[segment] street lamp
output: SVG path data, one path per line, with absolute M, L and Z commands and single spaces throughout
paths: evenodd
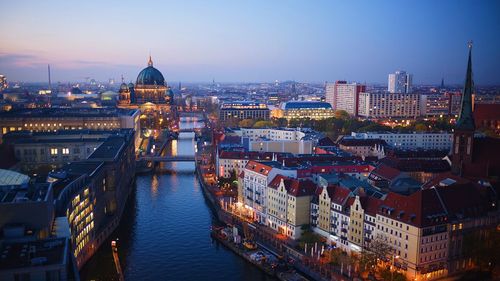
M 393 277 L 394 273 L 393 269 L 395 266 L 395 259 L 398 259 L 399 257 L 399 255 L 392 255 L 392 260 L 391 275 L 391 281 L 393 281 Z

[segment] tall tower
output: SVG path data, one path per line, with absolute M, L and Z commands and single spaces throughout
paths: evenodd
M 462 99 L 460 113 L 458 120 L 457 120 L 453 137 L 452 166 L 452 172 L 461 176 L 464 164 L 468 164 L 472 162 L 473 147 L 475 126 L 472 108 L 472 100 L 473 86 L 471 53 L 472 49 L 472 42 L 468 43 L 469 52 L 467 69 L 465 83 L 462 95 Z
M 51 75 L 50 64 L 48 64 L 48 86 L 50 92 L 51 90 Z

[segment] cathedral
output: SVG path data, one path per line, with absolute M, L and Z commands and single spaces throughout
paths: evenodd
M 170 109 L 170 106 L 173 101 L 173 93 L 167 84 L 161 72 L 153 66 L 153 62 L 150 55 L 148 62 L 148 66 L 141 71 L 137 77 L 135 85 L 131 83 L 127 84 L 122 82 L 119 92 L 119 100 L 118 105 L 121 107 L 126 107 L 133 106 L 142 107 L 144 106 L 149 107 L 153 106 L 159 109 Z

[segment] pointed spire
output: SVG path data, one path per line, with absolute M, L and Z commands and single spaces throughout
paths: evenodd
M 467 69 L 465 83 L 462 95 L 462 98 L 460 114 L 456 124 L 456 129 L 464 130 L 468 130 L 475 131 L 475 126 L 473 117 L 472 104 L 472 97 L 474 84 L 472 74 L 472 61 L 471 57 L 472 47 L 472 41 L 469 41 L 468 44 L 469 49 L 469 53 Z
M 122 73 L 121 78 L 122 83 L 124 83 L 124 78 Z
M 151 54 L 149 55 L 148 66 L 153 66 L 152 57 L 151 59 Z

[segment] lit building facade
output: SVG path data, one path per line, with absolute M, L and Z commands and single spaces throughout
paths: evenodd
M 403 133 L 381 132 L 352 132 L 351 137 L 355 139 L 379 139 L 384 140 L 387 144 L 396 148 L 408 150 L 424 149 L 431 150 L 450 150 L 452 145 L 452 138 L 453 134 L 446 132 L 435 132 L 437 133 L 429 132 L 430 133 L 423 132 Z
M 220 105 L 219 112 L 219 119 L 223 122 L 227 120 L 235 118 L 238 119 L 251 119 L 258 120 L 256 119 L 268 120 L 270 117 L 270 111 L 267 105 L 263 103 L 252 102 L 246 101 L 241 101 L 235 102 L 224 103 Z
M 281 108 L 276 110 L 278 113 L 274 116 L 280 118 L 284 118 L 288 120 L 295 119 L 308 119 L 319 120 L 334 117 L 334 111 L 330 103 L 326 102 L 314 101 L 296 101 L 292 102 L 287 102 L 282 104 Z
M 412 91 L 412 74 L 409 74 L 404 71 L 396 71 L 396 72 L 388 75 L 388 92 L 391 93 L 411 93 Z
M 269 184 L 267 192 L 267 203 L 268 226 L 275 230 L 279 233 L 283 234 L 292 239 L 299 239 L 302 233 L 301 227 L 305 225 L 309 224 L 310 204 L 313 193 L 314 194 L 316 186 L 312 181 L 308 180 L 302 181 L 280 175 L 277 175 Z
M 365 92 L 366 86 L 361 84 L 353 83 L 348 83 L 345 81 L 337 81 L 334 83 L 327 83 L 326 88 L 326 102 L 330 103 L 334 110 L 343 110 L 352 115 L 357 115 L 358 109 L 358 96 L 360 92 Z
M 364 92 L 359 94 L 359 101 L 358 116 L 368 118 L 417 118 L 420 114 L 420 105 L 421 103 L 419 94 L 410 94 L 402 93 L 404 94 L 378 93 L 368 93 Z
M 110 130 L 124 128 L 131 128 L 140 133 L 140 124 L 139 119 L 140 115 L 140 111 L 136 109 L 106 108 L 83 109 L 67 108 L 40 108 L 38 109 L 25 109 L 0 113 L 0 124 L 1 128 L 0 137 L 9 132 L 25 130 L 35 132 L 56 132 L 60 130 Z M 137 148 L 140 141 L 140 135 L 136 134 L 136 142 Z

